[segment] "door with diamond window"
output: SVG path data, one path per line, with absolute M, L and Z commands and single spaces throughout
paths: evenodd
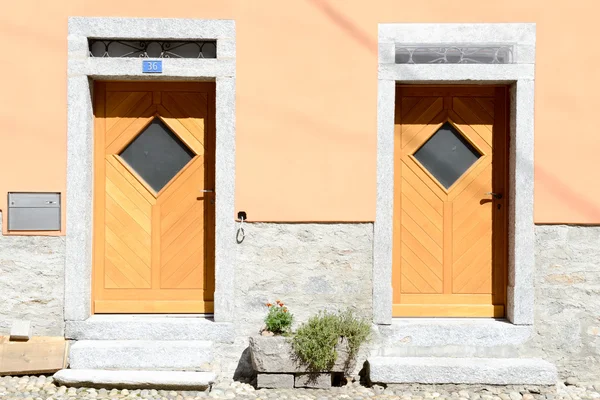
M 505 87 L 451 86 L 436 87 L 399 85 L 396 91 L 395 129 L 393 261 L 393 316 L 401 317 L 503 317 L 506 297 L 507 227 L 507 148 L 506 119 L 507 99 Z
M 174 83 L 96 82 L 94 87 L 95 105 L 94 167 L 94 235 L 93 313 L 201 313 L 213 311 L 214 276 L 214 149 L 215 145 L 214 128 L 215 83 L 180 82 Z

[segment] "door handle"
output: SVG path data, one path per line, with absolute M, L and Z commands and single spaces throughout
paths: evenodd
M 200 192 L 205 193 L 214 193 L 214 190 L 202 189 L 204 190 L 200 190 Z
M 490 195 L 494 197 L 494 198 L 500 200 L 498 199 L 502 199 L 503 195 L 499 193 L 489 192 L 488 192 L 484 194 L 489 195 Z

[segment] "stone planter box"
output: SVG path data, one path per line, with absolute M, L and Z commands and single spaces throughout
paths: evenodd
M 309 387 L 322 388 L 331 386 L 331 372 L 342 373 L 355 367 L 356 360 L 348 360 L 349 356 L 348 345 L 345 340 L 341 340 L 336 347 L 338 358 L 331 369 L 318 374 L 318 379 L 311 379 L 307 380 L 303 378 L 309 372 L 306 366 L 297 361 L 288 338 L 280 336 L 256 336 L 250 338 L 251 357 L 254 369 L 258 374 L 258 387 L 282 388 L 291 386 L 290 382 L 295 382 L 295 387 Z M 263 386 L 260 382 L 269 382 L 269 386 Z M 278 387 L 276 382 L 281 383 Z M 289 378 L 284 377 L 289 374 Z

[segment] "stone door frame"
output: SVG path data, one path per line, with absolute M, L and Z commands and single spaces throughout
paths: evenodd
M 159 19 L 137 18 L 71 17 L 68 21 L 68 85 L 66 224 L 65 287 L 64 314 L 68 329 L 69 321 L 86 321 L 91 315 L 93 207 L 93 149 L 94 143 L 93 80 L 216 81 L 216 165 L 215 188 L 217 195 L 215 215 L 215 276 L 214 319 L 218 322 L 231 322 L 233 318 L 235 251 L 234 191 L 235 187 L 235 115 L 236 37 L 235 22 L 230 20 Z M 88 38 L 211 40 L 217 41 L 217 59 L 162 59 L 163 74 L 143 74 L 140 58 L 90 58 Z
M 392 323 L 392 250 L 394 182 L 394 132 L 395 88 L 397 83 L 419 84 L 505 84 L 510 86 L 509 132 L 510 136 L 509 158 L 508 239 L 508 277 L 506 317 L 513 325 L 532 325 L 534 313 L 534 221 L 533 217 L 534 177 L 534 85 L 536 26 L 532 23 L 468 24 L 393 24 L 379 24 L 378 37 L 379 58 L 378 65 L 377 137 L 377 184 L 376 217 L 374 226 L 373 273 L 373 320 L 375 324 L 387 325 Z M 396 64 L 395 58 L 397 44 L 433 46 L 499 45 L 512 47 L 512 61 L 507 64 Z

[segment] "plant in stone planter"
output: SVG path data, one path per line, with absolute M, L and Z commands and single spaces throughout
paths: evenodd
M 338 360 L 338 351 L 344 351 L 344 369 L 348 370 L 354 361 L 361 345 L 370 339 L 370 324 L 357 316 L 350 310 L 337 313 L 321 312 L 301 325 L 291 340 L 292 348 L 299 361 L 306 366 L 309 371 L 331 371 Z
M 291 327 L 293 320 L 293 316 L 283 302 L 279 300 L 274 303 L 267 303 L 268 313 L 265 319 L 265 328 L 263 331 L 263 335 L 286 335 L 290 333 Z

